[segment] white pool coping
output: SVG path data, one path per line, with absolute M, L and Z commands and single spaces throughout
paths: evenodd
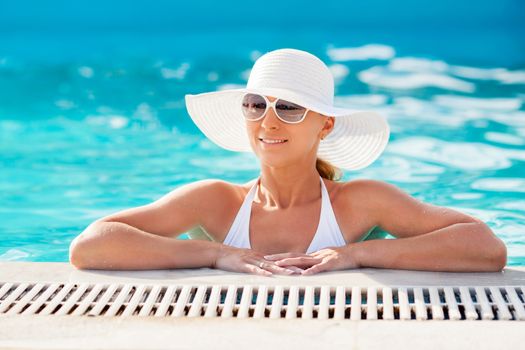
M 254 319 L 121 317 L 53 316 L 0 315 L 0 349 L 86 349 L 90 348 L 129 349 L 234 349 L 243 345 L 255 349 L 274 347 L 302 348 L 397 349 L 417 348 L 432 349 L 492 349 L 506 347 L 517 348 L 525 342 L 525 323 L 520 321 L 456 321 L 376 320 L 320 320 Z M 0 282 L 28 282 L 68 282 L 158 284 L 169 284 L 274 285 L 384 286 L 525 286 L 525 267 L 507 267 L 501 272 L 468 273 L 458 272 L 434 272 L 369 268 L 321 273 L 309 276 L 288 276 L 276 275 L 268 277 L 203 268 L 193 269 L 136 271 L 79 270 L 67 263 L 0 262 Z

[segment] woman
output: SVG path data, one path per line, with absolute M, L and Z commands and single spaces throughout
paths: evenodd
M 390 131 L 385 118 L 373 111 L 358 111 L 334 107 L 334 81 L 329 69 L 320 59 L 310 53 L 293 49 L 280 49 L 265 54 L 254 63 L 246 88 L 218 91 L 186 96 L 186 103 L 190 116 L 203 133 L 219 146 L 232 151 L 253 151 L 260 161 L 261 172 L 258 178 L 242 185 L 216 180 L 203 180 L 181 186 L 151 204 L 125 210 L 100 219 L 91 224 L 71 243 L 70 260 L 78 268 L 107 269 L 153 269 L 206 267 L 265 275 L 280 274 L 311 274 L 325 271 L 367 267 L 443 271 L 499 271 L 506 265 L 506 246 L 483 221 L 457 211 L 420 202 L 393 185 L 381 181 L 361 179 L 338 183 L 338 168 L 356 170 L 364 168 L 377 159 L 386 147 Z M 371 234 L 387 231 L 398 239 L 369 239 Z M 190 232 L 191 240 L 173 239 L 184 232 Z

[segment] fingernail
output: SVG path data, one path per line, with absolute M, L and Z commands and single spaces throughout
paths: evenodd
M 263 257 L 266 259 L 270 259 L 274 256 L 272 255 L 267 255 Z

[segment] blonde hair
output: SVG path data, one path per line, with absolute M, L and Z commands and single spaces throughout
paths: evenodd
M 340 180 L 342 176 L 342 170 L 336 167 L 327 161 L 324 160 L 318 157 L 316 160 L 316 168 L 318 172 L 321 177 L 329 180 L 336 181 Z

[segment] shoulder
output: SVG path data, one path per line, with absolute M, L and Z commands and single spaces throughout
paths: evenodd
M 347 204 L 351 204 L 358 201 L 361 205 L 373 202 L 376 197 L 382 195 L 386 192 L 390 192 L 398 190 L 394 185 L 382 181 L 371 179 L 357 179 L 349 181 L 337 183 L 336 187 L 338 187 L 338 199 Z
M 239 186 L 219 179 L 205 179 L 191 182 L 178 186 L 166 194 L 150 205 L 154 207 L 161 208 L 168 212 L 181 212 L 205 221 L 215 213 L 221 214 L 224 209 L 235 204 L 241 190 Z
M 250 188 L 255 183 L 256 179 L 250 181 L 246 183 L 242 184 L 233 183 L 218 179 L 203 179 L 183 186 L 187 192 L 187 196 L 195 208 L 206 214 L 201 216 L 201 224 L 212 232 L 221 230 L 215 227 L 224 225 L 221 224 L 237 212 Z
M 362 178 L 364 179 L 356 179 L 341 183 L 345 188 L 349 188 L 363 190 L 370 190 L 376 188 L 395 186 L 393 185 L 383 181 L 372 179 L 366 179 Z
M 387 182 L 373 179 L 357 179 L 342 183 L 341 190 L 343 201 L 347 205 L 357 204 L 360 208 L 365 210 L 369 213 L 376 212 L 381 209 L 396 206 L 415 206 L 422 205 L 423 203 L 402 189 L 395 185 Z
M 335 202 L 341 212 L 348 213 L 353 213 L 354 220 L 356 220 L 355 216 L 359 216 L 362 221 L 366 216 L 366 224 L 370 226 L 376 226 L 380 224 L 380 216 L 384 208 L 388 208 L 394 206 L 406 205 L 407 201 L 414 203 L 418 202 L 417 200 L 396 186 L 387 182 L 373 179 L 357 179 L 346 182 L 339 183 Z
M 172 191 L 169 195 L 186 195 L 199 203 L 201 208 L 216 209 L 219 204 L 223 207 L 232 204 L 250 188 L 248 187 L 253 181 L 249 182 L 246 184 L 238 184 L 232 183 L 219 179 L 203 179 L 186 184 Z
M 403 190 L 396 186 L 387 182 L 373 179 L 356 179 L 341 184 L 341 191 L 346 194 L 351 194 L 354 196 L 358 196 L 372 200 L 378 196 L 380 197 L 391 196 L 396 196 L 401 194 L 408 195 Z

